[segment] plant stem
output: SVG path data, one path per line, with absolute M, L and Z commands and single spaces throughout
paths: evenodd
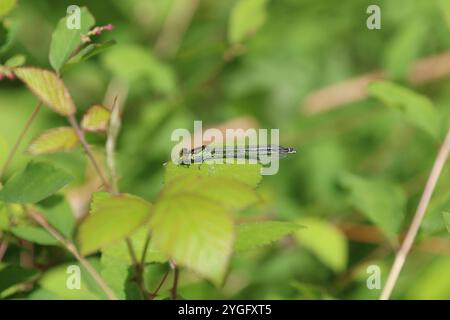
M 170 268 L 164 275 L 162 279 L 157 287 L 153 293 L 148 296 L 149 300 L 153 300 L 158 294 L 163 285 L 168 277 L 168 276 L 170 272 Z
M 428 179 L 417 209 L 410 226 L 402 243 L 397 253 L 386 283 L 380 296 L 380 300 L 387 300 L 389 299 L 397 281 L 404 264 L 407 256 L 413 244 L 428 206 L 440 175 L 450 152 L 450 129 L 449 129 L 445 139 L 439 151 Z
M 13 147 L 9 153 L 8 157 L 4 164 L 0 170 L 0 182 L 10 165 L 19 147 L 31 125 L 39 112 L 40 111 L 42 106 L 42 102 L 38 102 L 31 115 L 27 121 L 18 138 Z
M 146 237 L 142 253 L 140 262 L 142 266 L 145 264 L 146 255 L 147 253 L 150 242 L 150 237 L 151 239 L 150 232 L 148 232 Z
M 176 300 L 177 298 L 177 291 L 179 276 L 179 270 L 175 263 L 176 262 L 171 261 L 171 267 L 173 268 L 174 272 L 174 276 L 173 285 L 171 291 L 172 300 Z
M 70 241 L 66 239 L 55 229 L 51 226 L 43 216 L 36 212 L 30 210 L 26 210 L 29 216 L 39 224 L 47 231 L 65 247 L 80 263 L 86 270 L 105 293 L 107 297 L 111 300 L 118 300 L 115 294 L 111 289 L 106 283 L 99 273 L 93 267 L 79 252 L 75 245 Z
M 74 116 L 75 115 L 71 115 L 69 116 L 68 117 L 68 121 L 75 131 L 85 152 L 90 160 L 93 166 L 101 180 L 103 184 L 106 189 L 110 190 L 110 186 L 108 182 L 105 178 L 93 154 L 91 149 L 86 140 L 85 137 L 83 130 L 79 127 L 78 123 Z
M 5 236 L 3 234 L 0 230 L 0 238 L 2 238 L 2 240 L 0 244 L 0 263 L 5 255 L 8 248 L 8 243 L 6 239 L 4 239 L 3 237 Z

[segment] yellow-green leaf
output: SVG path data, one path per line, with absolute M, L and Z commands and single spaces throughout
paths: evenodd
M 64 116 L 68 116 L 74 114 L 76 110 L 73 100 L 63 81 L 54 73 L 50 71 L 42 69 L 27 67 L 16 68 L 14 71 L 18 78 L 22 80 L 28 87 L 40 100 L 54 111 Z
M 187 267 L 210 280 L 218 286 L 222 284 L 232 250 L 234 237 L 233 222 L 231 214 L 226 208 L 219 205 L 214 201 L 203 197 L 189 194 L 181 194 L 174 196 L 166 196 L 155 204 L 153 215 L 151 219 L 152 239 L 156 249 L 161 251 L 178 264 Z
M 450 232 L 450 212 L 444 212 L 443 215 L 444 222 L 447 230 L 449 234 Z
M 81 125 L 84 130 L 93 132 L 102 131 L 106 131 L 108 127 L 110 116 L 111 113 L 109 109 L 103 106 L 99 105 L 94 105 L 88 109 L 88 110 L 85 114 L 82 120 Z
M 186 175 L 169 184 L 164 190 L 164 196 L 171 195 L 185 194 L 187 193 L 208 198 L 215 201 L 221 205 L 236 210 L 244 209 L 246 207 L 258 201 L 258 196 L 254 190 L 248 185 L 237 180 L 219 177 L 207 177 L 191 175 Z
M 79 145 L 79 140 L 77 135 L 74 129 L 70 127 L 61 127 L 47 130 L 32 141 L 27 151 L 33 155 L 48 154 L 63 151 L 71 151 Z
M 91 212 L 80 225 L 78 237 L 82 254 L 84 255 L 92 253 L 113 243 L 124 239 L 132 234 L 141 226 L 146 222 L 150 215 L 151 205 L 141 198 L 129 195 L 117 195 L 119 196 L 103 197 L 95 201 L 95 205 L 91 206 Z
M 11 232 L 16 236 L 22 239 L 39 244 L 44 245 L 59 245 L 59 241 L 57 240 L 50 234 L 45 230 L 39 227 L 35 226 L 30 226 L 24 225 L 26 226 L 19 226 L 11 228 Z
M 237 43 L 242 41 L 253 34 L 264 25 L 267 17 L 266 7 L 268 0 L 238 0 L 232 10 L 229 25 L 228 33 L 229 41 L 232 43 Z
M 235 248 L 235 252 L 242 252 L 266 245 L 278 240 L 285 236 L 290 234 L 302 227 L 295 223 L 290 222 L 272 221 L 260 221 L 262 222 L 257 222 L 238 224 L 236 232 L 237 232 Z
M 321 220 L 313 218 L 299 220 L 300 222 L 305 228 L 296 232 L 295 235 L 300 245 L 310 251 L 321 261 L 330 268 L 336 272 L 344 270 L 347 264 L 347 258 L 348 254 L 347 241 L 341 231 L 331 224 Z
M 1 0 L 0 3 L 0 17 L 7 15 L 11 10 L 15 7 L 17 0 Z

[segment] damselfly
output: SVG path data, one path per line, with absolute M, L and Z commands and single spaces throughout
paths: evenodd
M 295 154 L 296 152 L 295 148 L 288 147 L 288 148 L 276 145 L 240 146 L 228 146 L 206 145 L 202 145 L 202 146 L 192 149 L 183 148 L 180 153 L 179 164 L 185 164 L 185 165 L 201 163 L 211 160 L 238 159 L 256 160 L 258 162 L 264 162 L 273 157 L 278 158 L 282 158 L 290 154 Z

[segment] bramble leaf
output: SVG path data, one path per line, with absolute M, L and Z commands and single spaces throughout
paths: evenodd
M 129 236 L 145 223 L 150 215 L 151 205 L 144 200 L 135 196 L 125 195 L 106 197 L 96 200 L 91 209 L 90 213 L 80 225 L 79 230 L 78 237 L 82 254 L 85 255 L 92 253 L 117 241 L 122 240 Z
M 48 163 L 42 162 L 30 162 L 23 171 L 15 175 L 7 181 L 4 187 L 0 192 L 0 200 L 5 202 L 14 203 L 36 203 L 50 196 L 68 184 L 73 180 L 73 177 L 68 174 L 64 171 Z
M 47 130 L 34 139 L 29 146 L 27 150 L 29 154 L 36 155 L 47 154 L 64 151 L 70 151 L 76 148 L 79 144 L 79 140 L 77 135 L 74 129 L 70 127 L 60 127 Z
M 74 114 L 76 110 L 74 103 L 63 81 L 54 73 L 50 71 L 42 69 L 26 67 L 22 67 L 14 70 L 14 71 L 18 78 L 24 82 L 32 92 L 35 95 L 45 104 L 54 111 L 64 116 L 68 116 Z
M 81 125 L 84 130 L 93 132 L 102 131 L 106 131 L 108 127 L 110 116 L 111 113 L 109 109 L 103 106 L 99 105 L 94 105 L 88 109 L 84 116 L 82 120 Z
M 222 284 L 231 254 L 234 237 L 233 223 L 231 213 L 225 208 L 219 205 L 215 201 L 199 196 L 188 194 L 180 194 L 175 196 L 165 196 L 155 204 L 153 215 L 150 222 L 155 249 L 159 250 L 178 264 L 189 268 L 210 280 L 218 286 Z
M 11 228 L 11 232 L 16 236 L 22 239 L 35 243 L 43 245 L 59 245 L 59 242 L 50 234 L 45 230 L 37 226 L 23 225 L 24 226 L 19 226 Z

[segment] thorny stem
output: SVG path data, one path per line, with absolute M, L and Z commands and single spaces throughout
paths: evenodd
M 450 151 L 450 129 L 449 129 L 445 139 L 439 151 L 428 179 L 417 209 L 410 226 L 402 243 L 397 253 L 386 283 L 380 296 L 380 300 L 387 300 L 389 299 L 397 281 L 408 254 L 413 244 L 430 201 L 434 190 L 443 168 L 448 158 Z
M 75 115 L 72 115 L 68 116 L 68 121 L 75 131 L 85 152 L 90 160 L 93 166 L 101 180 L 105 188 L 109 190 L 110 188 L 108 181 L 105 178 L 92 152 L 92 151 L 85 138 L 84 132 L 82 130 L 79 126 L 77 121 L 74 116 Z
M 43 216 L 38 213 L 34 212 L 30 210 L 26 210 L 29 216 L 39 224 L 47 231 L 65 247 L 80 263 L 92 277 L 100 287 L 105 293 L 107 297 L 111 300 L 118 300 L 115 294 L 111 289 L 106 283 L 99 273 L 93 267 L 79 252 L 75 245 L 70 241 L 66 239 L 55 229 L 51 226 Z
M 0 170 L 0 183 L 3 177 L 3 176 L 9 167 L 19 147 L 31 125 L 39 112 L 42 106 L 42 102 L 38 102 L 38 103 L 27 121 L 18 138 L 9 154 L 7 159 L 4 164 Z

